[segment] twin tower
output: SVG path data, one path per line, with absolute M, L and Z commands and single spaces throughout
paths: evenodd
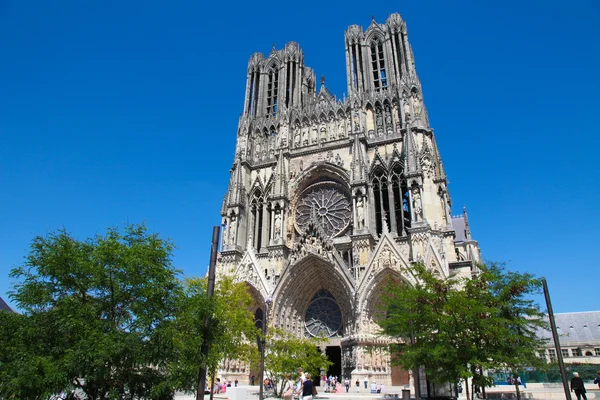
M 229 185 L 221 210 L 223 230 L 216 275 L 232 275 L 248 284 L 255 299 L 254 310 L 256 317 L 300 336 L 324 336 L 329 340 L 323 350 L 334 363 L 328 374 L 397 385 L 413 383 L 410 373 L 391 366 L 391 355 L 384 350 L 390 339 L 380 336 L 374 320 L 384 284 L 390 278 L 399 284 L 413 285 L 416 281 L 408 269 L 411 263 L 421 262 L 444 277 L 455 274 L 470 276 L 481 256 L 477 242 L 472 240 L 466 211 L 453 218 L 447 179 L 426 110 L 405 23 L 399 14 L 392 14 L 385 23 L 372 22 L 366 30 L 354 24 L 344 33 L 347 93 L 343 101 L 333 96 L 311 68 L 305 65 L 303 52 L 297 43 L 290 42 L 281 50 L 273 49 L 267 57 L 257 52 L 249 60 L 243 110 L 239 123 L 235 153 Z M 223 376 L 243 380 L 255 372 L 251 367 L 231 360 L 221 366 Z

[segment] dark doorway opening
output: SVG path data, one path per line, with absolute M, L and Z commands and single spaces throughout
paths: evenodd
M 330 365 L 327 371 L 327 376 L 333 376 L 337 377 L 339 381 L 343 382 L 344 377 L 342 377 L 342 362 L 341 358 L 342 354 L 340 346 L 326 346 L 326 355 L 333 364 Z

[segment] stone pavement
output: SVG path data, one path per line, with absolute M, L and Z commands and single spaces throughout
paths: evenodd
M 522 399 L 549 400 L 566 400 L 562 386 L 556 384 L 550 385 L 532 384 L 526 389 L 521 388 Z M 356 399 L 360 400 L 373 399 L 384 399 L 385 394 L 372 394 L 364 389 L 356 394 L 356 387 L 350 389 L 349 393 L 320 393 L 316 396 L 316 400 L 323 399 L 340 399 L 347 400 Z M 514 395 L 514 387 L 509 387 L 505 385 L 500 385 L 486 390 L 490 398 L 500 398 L 501 395 Z M 600 391 L 596 385 L 586 384 L 587 396 L 589 400 L 600 399 Z M 246 400 L 258 400 L 259 386 L 248 386 L 240 385 L 240 387 L 245 387 L 247 390 Z M 386 387 L 386 395 L 397 394 L 402 399 L 402 391 L 403 387 Z M 178 394 L 175 399 L 178 400 L 196 400 L 193 395 Z M 214 400 L 220 400 L 229 399 L 228 394 L 214 395 Z M 464 391 L 460 399 L 466 399 Z M 572 400 L 576 400 L 576 396 L 572 392 Z M 209 395 L 205 395 L 205 400 L 209 400 Z M 506 398 L 512 398 L 516 399 L 516 397 L 503 397 Z

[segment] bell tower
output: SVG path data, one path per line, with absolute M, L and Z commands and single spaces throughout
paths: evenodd
M 407 272 L 411 264 L 419 262 L 443 276 L 472 274 L 480 258 L 478 243 L 472 239 L 466 212 L 456 218 L 451 216 L 448 183 L 433 131 L 430 126 L 405 22 L 399 14 L 393 14 L 382 24 L 373 19 L 366 30 L 352 24 L 344 34 L 347 87 L 348 94 L 340 99 L 329 92 L 322 77 L 317 91 L 316 73 L 304 63 L 304 54 L 297 43 L 291 42 L 278 51 L 274 46 L 267 58 L 259 52 L 251 56 L 248 64 L 244 106 L 238 125 L 236 147 L 228 188 L 221 211 L 223 231 L 216 276 L 229 274 L 249 285 L 255 298 L 254 312 L 267 318 L 268 322 L 301 336 L 325 336 L 328 340 L 324 351 L 335 359 L 332 374 L 396 385 L 412 383 L 409 373 L 391 366 L 391 356 L 384 348 L 390 342 L 379 335 L 376 319 L 379 301 L 386 281 L 412 285 L 415 279 Z M 249 373 L 247 366 L 227 362 L 221 369 L 225 378 L 240 379 Z

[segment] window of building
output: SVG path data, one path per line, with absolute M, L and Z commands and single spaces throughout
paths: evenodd
M 276 116 L 277 114 L 278 100 L 278 81 L 279 77 L 278 70 L 274 69 L 269 74 L 268 82 L 267 87 L 267 115 L 271 115 Z
M 594 349 L 595 353 L 596 356 L 600 356 L 600 347 L 598 348 L 596 348 Z
M 551 362 L 555 362 L 557 361 L 557 357 L 556 350 L 554 349 L 549 349 L 548 351 L 549 361 Z
M 375 91 L 379 91 L 387 88 L 387 80 L 383 47 L 383 43 L 376 41 L 371 44 L 371 57 L 373 76 L 374 87 Z
M 572 350 L 572 356 L 575 357 L 581 357 L 582 355 L 581 349 L 577 348 L 573 349 Z
M 561 353 L 562 357 L 569 357 L 569 350 L 567 349 L 561 349 Z
M 253 193 L 250 210 L 252 220 L 252 224 L 253 246 L 259 252 L 262 244 L 263 215 L 263 201 L 262 194 L 258 189 Z

